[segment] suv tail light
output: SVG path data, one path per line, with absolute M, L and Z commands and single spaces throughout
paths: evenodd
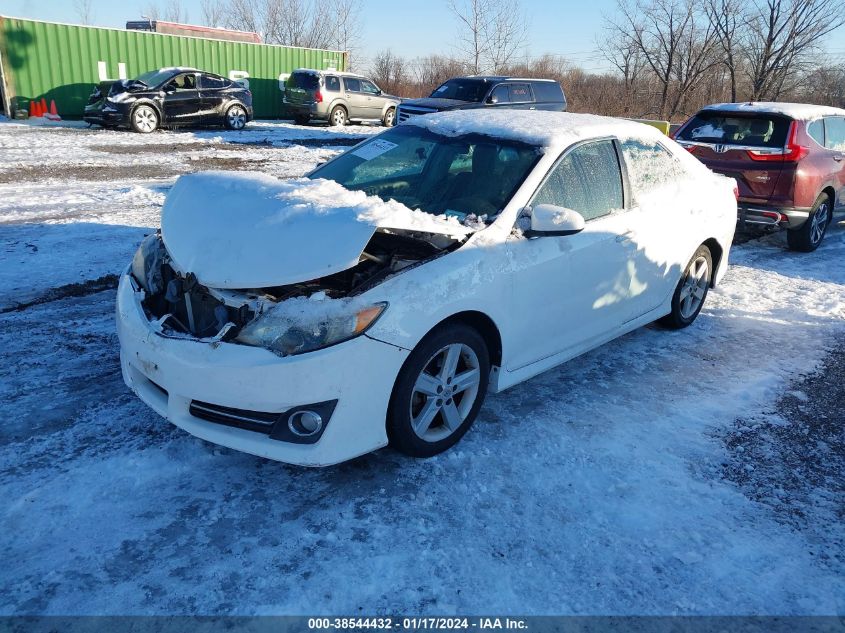
M 323 99 L 323 98 L 322 94 L 320 90 L 315 91 L 315 102 L 318 103 L 322 103 Z
M 752 160 L 759 161 L 770 161 L 797 162 L 809 153 L 809 148 L 798 144 L 796 139 L 798 128 L 798 121 L 793 121 L 790 125 L 786 146 L 784 149 L 775 149 L 747 150 L 748 155 Z

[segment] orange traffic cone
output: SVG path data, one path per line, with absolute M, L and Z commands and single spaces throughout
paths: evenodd
M 51 100 L 50 105 L 50 111 L 49 111 L 52 116 L 58 116 L 57 108 L 56 105 L 55 100 Z
M 48 112 L 46 100 L 43 96 L 40 102 L 41 116 L 44 116 Z
M 31 100 L 29 104 L 29 116 L 33 118 L 37 116 L 37 105 L 35 101 Z

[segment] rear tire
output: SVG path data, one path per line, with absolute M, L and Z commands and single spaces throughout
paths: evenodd
M 155 131 L 159 126 L 160 122 L 158 114 L 154 108 L 149 105 L 141 104 L 132 110 L 130 117 L 130 123 L 131 127 L 135 132 L 145 134 Z
M 682 329 L 693 323 L 703 307 L 713 276 L 712 256 L 708 247 L 701 245 L 692 257 L 679 281 L 672 298 L 671 312 L 660 320 L 660 324 L 671 329 Z
M 345 126 L 348 122 L 348 114 L 343 106 L 335 106 L 332 110 L 329 117 L 329 124 L 332 126 Z
M 243 130 L 247 122 L 247 113 L 244 107 L 239 104 L 235 104 L 228 108 L 225 115 L 225 125 L 230 130 L 238 131 Z
M 452 324 L 434 331 L 421 341 L 405 361 L 395 384 L 388 410 L 387 431 L 391 446 L 411 457 L 429 457 L 441 453 L 456 444 L 470 428 L 478 414 L 486 394 L 490 368 L 489 353 L 484 339 L 475 329 L 463 324 Z
M 790 250 L 801 252 L 811 252 L 817 249 L 821 243 L 832 218 L 832 206 L 828 194 L 821 194 L 817 200 L 806 222 L 800 228 L 787 230 L 787 242 Z

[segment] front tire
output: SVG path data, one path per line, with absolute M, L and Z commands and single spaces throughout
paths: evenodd
M 396 108 L 390 108 L 385 114 L 382 122 L 385 127 L 391 127 L 395 125 Z
M 660 320 L 661 324 L 672 329 L 679 329 L 687 327 L 695 321 L 703 306 L 714 275 L 711 251 L 706 246 L 702 245 L 697 250 L 684 271 L 673 295 L 671 305 L 672 311 Z
M 228 129 L 238 131 L 244 129 L 247 122 L 247 113 L 244 107 L 236 103 L 227 109 L 225 117 L 225 124 Z
M 452 324 L 434 331 L 420 342 L 405 362 L 396 381 L 388 409 L 387 430 L 390 444 L 402 453 L 414 457 L 428 457 L 441 453 L 456 444 L 470 428 L 478 414 L 486 394 L 490 368 L 489 354 L 484 338 L 474 329 L 464 324 Z
M 808 219 L 800 228 L 787 230 L 787 242 L 790 250 L 802 252 L 814 252 L 821 243 L 832 218 L 832 206 L 829 196 L 822 194 L 818 198 Z
M 144 134 L 151 133 L 159 127 L 160 122 L 158 114 L 152 106 L 142 104 L 138 106 L 132 111 L 130 121 L 131 127 L 135 132 Z
M 348 115 L 345 109 L 341 106 L 335 106 L 332 110 L 329 117 L 329 124 L 332 126 L 345 126 L 348 122 Z

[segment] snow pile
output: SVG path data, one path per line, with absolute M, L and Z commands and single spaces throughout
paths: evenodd
M 708 105 L 703 109 L 713 111 L 756 113 L 754 112 L 778 114 L 797 119 L 812 119 L 827 116 L 845 116 L 845 110 L 838 108 L 811 104 L 771 102 L 749 102 L 745 103 L 721 103 Z

